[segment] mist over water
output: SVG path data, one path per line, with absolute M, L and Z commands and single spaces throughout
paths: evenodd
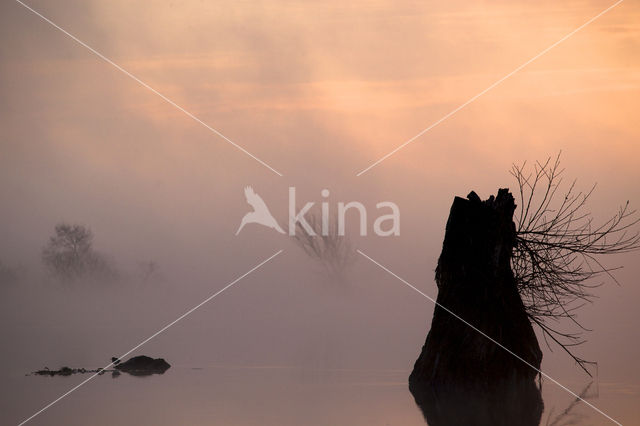
M 332 212 L 339 202 L 359 201 L 367 207 L 369 236 L 359 237 L 356 216 L 348 217 L 350 243 L 435 299 L 434 272 L 452 199 L 474 190 L 483 198 L 516 184 L 508 172 L 512 163 L 546 158 L 562 150 L 566 176 L 584 190 L 599 183 L 589 205 L 596 220 L 609 218 L 627 200 L 640 207 L 637 118 L 639 70 L 638 5 L 626 2 L 461 112 L 360 177 L 355 174 L 609 5 L 601 2 L 474 5 L 463 3 L 339 3 L 139 3 L 95 1 L 85 2 L 34 1 L 29 4 L 283 173 L 281 178 L 185 116 L 16 3 L 0 4 L 0 265 L 12 273 L 0 282 L 0 423 L 17 424 L 86 378 L 24 376 L 43 367 L 101 368 L 282 248 L 284 252 L 133 353 L 165 358 L 172 366 L 165 374 L 144 378 L 99 376 L 33 420 L 32 424 L 281 424 L 421 425 L 425 422 L 407 387 L 407 378 L 431 324 L 433 304 L 359 254 L 340 280 L 332 279 L 287 236 L 254 224 L 234 235 L 248 206 L 242 189 L 251 184 L 279 222 L 287 222 L 288 188 L 295 185 L 299 202 L 322 202 L 321 189 L 329 189 Z M 580 310 L 579 318 L 590 330 L 578 354 L 599 364 L 586 399 L 625 425 L 639 424 L 640 374 L 638 252 L 607 258 L 608 265 L 625 265 L 616 275 L 621 285 L 608 281 L 594 292 L 598 299 Z M 80 279 L 66 284 L 47 275 L 40 253 L 59 222 L 88 226 L 94 234 L 94 248 L 113 264 L 120 274 L 115 280 Z M 578 394 L 592 381 L 556 347 L 551 351 L 538 335 L 543 354 L 542 370 Z M 401 212 L 400 236 L 380 237 L 371 233 L 378 201 L 396 202 Z M 544 424 L 572 406 L 573 396 L 543 379 Z M 611 424 L 606 418 L 581 403 L 569 410 L 577 424 Z M 150 261 L 158 267 L 149 277 L 144 271 Z

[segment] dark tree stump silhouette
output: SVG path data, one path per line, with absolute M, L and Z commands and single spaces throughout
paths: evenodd
M 435 307 L 431 328 L 409 379 L 410 389 L 431 425 L 458 424 L 538 424 L 542 410 L 542 402 L 535 378 L 541 363 L 542 353 L 519 294 L 511 267 L 511 258 L 516 236 L 515 226 L 512 219 L 515 208 L 514 199 L 507 189 L 500 189 L 497 196 L 483 201 L 472 191 L 466 199 L 456 197 L 451 208 L 442 250 L 436 271 L 436 281 L 438 288 L 437 302 L 525 360 L 529 366 L 439 306 Z

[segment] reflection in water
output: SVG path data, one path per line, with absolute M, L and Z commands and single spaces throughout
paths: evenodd
M 598 395 L 597 389 L 595 393 L 588 393 L 594 382 L 589 382 L 584 388 L 578 397 L 573 400 L 564 410 L 552 418 L 554 409 L 551 409 L 546 422 L 546 426 L 565 426 L 574 425 L 582 423 L 585 417 L 583 414 L 577 413 L 575 411 L 576 406 L 582 401 Z
M 447 426 L 468 425 L 485 426 L 508 425 L 539 426 L 543 409 L 543 403 L 540 388 L 535 380 L 522 380 L 517 382 L 501 383 L 493 383 L 485 387 L 457 387 L 453 386 L 445 387 L 411 384 L 410 390 L 426 421 L 431 426 Z

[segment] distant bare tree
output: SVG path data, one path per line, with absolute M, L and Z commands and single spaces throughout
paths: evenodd
M 42 254 L 42 259 L 45 265 L 56 277 L 68 280 L 88 275 L 101 278 L 112 278 L 115 274 L 115 270 L 103 256 L 93 250 L 93 235 L 90 229 L 81 225 L 57 224 L 55 228 L 55 233 L 43 249 Z
M 159 266 L 155 261 L 151 260 L 149 261 L 145 261 L 139 262 L 138 266 L 139 266 L 143 281 L 147 282 L 148 281 L 154 278 L 158 275 Z
M 321 216 L 318 212 L 309 212 L 306 216 L 307 221 L 316 235 L 309 234 L 299 222 L 297 222 L 295 236 L 292 237 L 293 241 L 311 258 L 319 262 L 331 278 L 339 279 L 343 278 L 347 267 L 355 261 L 354 251 L 347 236 L 339 236 L 337 220 L 333 220 L 329 225 L 326 234 L 328 234 L 323 236 Z
M 12 284 L 18 280 L 20 276 L 22 271 L 20 269 L 12 267 L 5 265 L 0 261 L 0 286 L 8 284 Z
M 591 363 L 575 355 L 571 348 L 584 342 L 581 338 L 581 332 L 587 330 L 576 320 L 576 310 L 593 299 L 591 290 L 603 283 L 592 280 L 604 275 L 618 283 L 613 273 L 620 268 L 604 266 L 601 259 L 603 255 L 632 252 L 640 247 L 640 235 L 632 229 L 639 222 L 634 210 L 630 210 L 628 201 L 617 213 L 601 224 L 595 224 L 591 214 L 586 209 L 587 201 L 595 189 L 595 185 L 587 192 L 576 192 L 574 181 L 565 189 L 558 193 L 563 181 L 560 165 L 560 153 L 553 162 L 550 157 L 545 163 L 536 162 L 531 171 L 524 162 L 521 166 L 513 165 L 511 173 L 516 179 L 519 189 L 519 209 L 516 215 L 517 239 L 512 259 L 512 268 L 530 320 L 541 328 L 545 340 L 549 338 L 561 347 L 590 375 L 586 365 Z M 563 318 L 571 321 L 578 330 L 572 332 L 561 331 L 557 323 Z

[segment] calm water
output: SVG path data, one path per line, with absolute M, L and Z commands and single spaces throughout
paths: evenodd
M 423 417 L 408 389 L 407 378 L 422 345 L 433 313 L 431 304 L 361 263 L 357 266 L 358 280 L 340 287 L 330 287 L 322 278 L 310 283 L 308 270 L 293 271 L 285 279 L 277 268 L 265 269 L 260 276 L 251 277 L 144 346 L 134 354 L 165 358 L 172 366 L 162 377 L 99 376 L 30 422 L 34 425 L 302 425 L 425 425 Z M 225 281 L 226 277 L 192 282 L 186 291 L 171 281 L 151 287 L 123 283 L 108 287 L 66 288 L 47 283 L 25 284 L 1 290 L 0 330 L 3 340 L 0 363 L 0 424 L 17 424 L 89 376 L 53 377 L 24 376 L 29 372 L 43 367 L 58 368 L 62 366 L 95 368 L 106 365 L 112 356 L 119 356 L 209 294 Z M 582 353 L 599 360 L 599 377 L 585 392 L 585 398 L 626 426 L 640 424 L 640 389 L 633 363 L 618 361 L 632 350 L 622 345 L 615 351 L 602 343 L 603 333 L 593 332 Z M 543 382 L 543 425 L 610 425 L 610 421 L 547 380 Z M 542 369 L 575 392 L 582 393 L 591 380 L 558 351 L 551 352 L 540 342 L 545 352 Z M 627 339 L 634 333 L 628 328 L 622 338 Z
M 148 425 L 205 424 L 228 425 L 425 425 L 424 420 L 406 386 L 408 371 L 388 370 L 316 370 L 282 367 L 239 368 L 216 366 L 193 367 L 176 365 L 162 376 L 139 378 L 124 375 L 114 379 L 107 375 L 101 376 L 33 421 L 33 425 L 104 425 L 125 424 Z M 80 376 L 62 378 L 27 377 L 12 374 L 3 381 L 2 424 L 15 423 L 84 378 Z M 545 410 L 541 424 L 607 425 L 612 423 L 583 404 L 573 404 L 570 396 L 548 383 L 543 387 Z M 594 383 L 586 394 L 589 401 L 595 404 L 620 408 L 618 419 L 624 424 L 637 424 L 640 388 L 620 383 Z M 584 384 L 571 383 L 577 390 Z

